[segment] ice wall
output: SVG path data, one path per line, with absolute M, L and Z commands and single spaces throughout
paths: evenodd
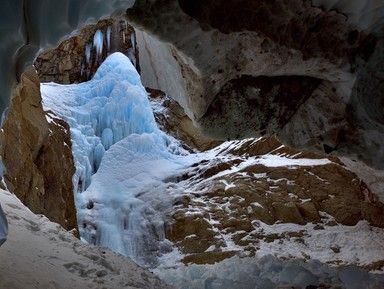
M 114 53 L 108 57 L 100 67 L 91 81 L 72 85 L 60 85 L 53 83 L 42 84 L 41 89 L 44 109 L 53 111 L 69 123 L 71 130 L 72 146 L 76 167 L 76 172 L 73 178 L 80 231 L 82 237 L 89 242 L 110 248 L 117 252 L 129 256 L 141 264 L 150 265 L 155 264 L 157 253 L 172 250 L 171 246 L 164 236 L 163 213 L 167 210 L 153 209 L 151 203 L 142 201 L 143 195 L 147 193 L 149 200 L 155 200 L 166 191 L 166 184 L 162 181 L 176 171 L 193 163 L 197 157 L 193 155 L 188 156 L 176 141 L 159 130 L 156 124 L 146 91 L 142 85 L 138 74 L 128 57 L 120 53 Z M 162 204 L 167 206 L 167 200 L 162 200 Z

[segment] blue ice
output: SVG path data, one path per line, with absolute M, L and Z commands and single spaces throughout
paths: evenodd
M 195 161 L 196 156 L 187 154 L 179 145 L 176 140 L 168 136 L 158 128 L 149 102 L 147 93 L 141 82 L 140 77 L 128 57 L 120 53 L 114 53 L 107 58 L 90 81 L 72 85 L 61 85 L 53 83 L 41 84 L 44 109 L 51 110 L 68 122 L 71 128 L 72 148 L 76 166 L 76 172 L 73 178 L 76 195 L 76 202 L 80 232 L 83 239 L 89 242 L 110 248 L 122 254 L 129 256 L 141 264 L 153 264 L 156 260 L 156 252 L 170 250 L 170 243 L 165 239 L 163 217 L 159 211 L 152 208 L 150 202 L 145 202 L 136 196 L 144 194 L 158 196 L 164 194 L 166 185 L 162 180 Z

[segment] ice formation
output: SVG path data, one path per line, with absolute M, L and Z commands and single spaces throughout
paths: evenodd
M 90 44 L 88 44 L 87 46 L 86 44 L 85 53 L 86 59 L 86 63 L 88 64 L 90 63 L 91 51 L 92 48 Z
M 104 37 L 103 33 L 99 30 L 97 30 L 94 35 L 93 42 L 93 46 L 94 46 L 96 50 L 96 54 L 98 58 L 102 53 L 103 51 L 103 43 Z
M 111 27 L 108 27 L 106 34 L 107 40 L 107 49 L 110 50 L 111 42 Z
M 131 257 L 140 263 L 153 263 L 150 259 L 156 250 L 169 250 L 169 244 L 164 238 L 163 218 L 147 204 L 135 196 L 146 191 L 160 197 L 161 191 L 166 189 L 163 179 L 195 161 L 196 155 L 185 156 L 186 152 L 179 147 L 176 141 L 158 129 L 144 88 L 141 84 L 139 76 L 129 58 L 120 53 L 114 53 L 104 61 L 91 81 L 73 85 L 60 85 L 53 83 L 41 84 L 44 109 L 53 111 L 68 122 L 71 128 L 72 147 L 76 165 L 76 172 L 73 178 L 76 193 L 76 202 L 81 234 L 83 238 L 90 242 L 111 248 L 117 252 Z

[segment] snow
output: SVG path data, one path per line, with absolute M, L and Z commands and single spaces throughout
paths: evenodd
M 50 221 L 42 215 L 35 215 L 12 194 L 0 189 L 0 202 L 9 221 L 9 234 L 8 239 L 0 248 L 0 289 L 38 288 L 57 289 L 80 288 L 125 288 L 161 289 L 172 288 L 159 280 L 154 275 L 138 266 L 130 260 L 107 249 L 88 245 L 75 238 L 71 233 L 66 231 L 59 225 Z
M 104 37 L 103 33 L 99 30 L 97 30 L 94 35 L 93 42 L 93 46 L 94 46 L 96 50 L 96 54 L 98 58 L 102 53 L 103 51 L 103 41 Z
M 282 241 L 276 240 L 273 242 L 268 242 L 260 241 L 257 253 L 259 257 L 273 254 L 282 258 L 303 258 L 303 253 L 312 259 L 325 263 L 338 260 L 343 264 L 351 264 L 368 265 L 374 262 L 383 260 L 384 244 L 382 239 L 383 233 L 383 229 L 370 226 L 366 221 L 360 221 L 354 226 L 343 226 L 345 225 L 330 226 L 324 225 L 324 230 L 315 230 L 313 224 L 301 225 L 285 223 L 269 225 L 257 220 L 254 224 L 256 230 L 249 235 L 261 233 L 267 235 L 272 234 L 276 234 L 280 235 L 289 232 L 298 232 L 302 231 L 304 234 L 302 238 L 304 242 L 297 242 L 295 238 L 287 238 Z M 330 247 L 339 246 L 341 251 L 336 254 Z M 334 218 L 328 216 L 330 220 Z
M 330 163 L 332 162 L 328 159 L 304 159 L 306 158 L 295 159 L 281 156 L 270 154 L 266 154 L 268 155 L 263 155 L 259 160 L 258 158 L 257 163 L 269 167 L 284 167 L 305 166 L 316 166 L 325 165 Z
M 384 275 L 380 275 L 370 274 L 354 266 L 346 266 L 334 267 L 312 260 L 282 260 L 270 255 L 263 257 L 241 258 L 237 256 L 225 260 L 221 262 L 210 265 L 181 265 L 175 268 L 165 269 L 161 268 L 154 270 L 156 274 L 176 287 L 182 289 L 231 289 L 235 288 L 248 289 L 262 288 L 263 289 L 286 288 L 310 288 L 317 287 L 321 284 L 325 284 L 324 288 L 338 288 L 357 289 L 364 288 L 371 289 L 384 287 Z

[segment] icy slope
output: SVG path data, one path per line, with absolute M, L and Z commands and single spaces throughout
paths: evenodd
M 57 224 L 51 222 L 44 216 L 34 214 L 26 207 L 12 194 L 6 191 L 0 190 L 0 200 L 9 222 L 9 233 L 8 240 L 0 248 L 0 289 L 24 289 L 34 288 L 57 289 L 80 288 L 141 288 L 149 289 L 172 288 L 161 281 L 152 274 L 139 267 L 131 261 L 108 250 L 90 246 L 81 242 Z

